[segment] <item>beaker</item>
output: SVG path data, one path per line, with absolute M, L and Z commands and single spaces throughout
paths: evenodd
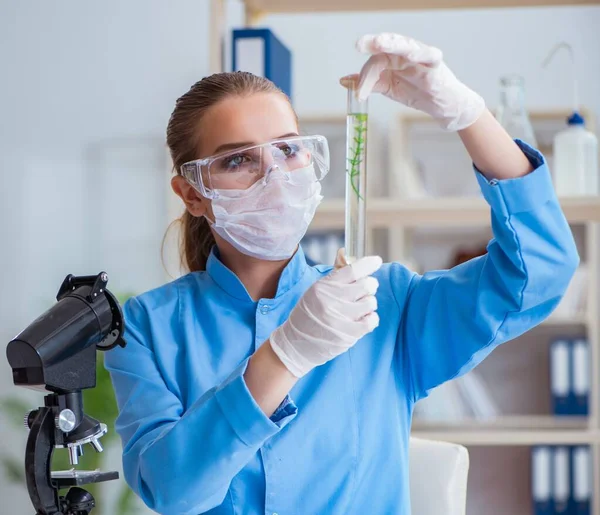
M 517 138 L 525 142 L 534 147 L 537 147 L 537 143 L 529 117 L 526 108 L 524 78 L 518 75 L 508 75 L 500 78 L 501 91 L 500 92 L 500 103 L 497 111 L 496 118 L 513 139 Z
M 367 140 L 368 118 L 368 99 L 361 101 L 357 97 L 356 82 L 354 85 L 348 88 L 347 107 L 346 161 L 345 231 L 345 253 L 347 262 L 350 263 L 365 256 L 366 251 L 366 199 L 367 177 Z

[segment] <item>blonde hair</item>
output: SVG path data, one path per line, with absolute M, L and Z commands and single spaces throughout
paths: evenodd
M 290 102 L 286 94 L 268 79 L 245 72 L 226 72 L 213 74 L 195 83 L 190 90 L 178 99 L 167 128 L 167 142 L 174 167 L 174 172 L 180 174 L 180 165 L 198 158 L 198 152 L 202 135 L 198 128 L 201 119 L 209 108 L 230 96 L 244 96 L 259 93 L 277 93 L 282 95 Z M 208 257 L 215 241 L 208 222 L 203 216 L 195 217 L 187 209 L 179 221 L 183 226 L 180 249 L 181 264 L 191 272 L 205 270 Z

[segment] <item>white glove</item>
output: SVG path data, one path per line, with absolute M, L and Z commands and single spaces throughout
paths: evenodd
M 365 100 L 371 92 L 381 93 L 390 98 L 408 106 L 425 112 L 437 120 L 444 129 L 454 131 L 463 129 L 474 123 L 485 110 L 485 102 L 479 95 L 460 82 L 442 60 L 443 56 L 439 49 L 429 46 L 409 37 L 391 33 L 384 33 L 377 35 L 365 35 L 357 41 L 356 48 L 363 53 L 372 54 L 361 70 L 360 74 L 343 77 L 339 82 L 346 87 L 350 87 L 358 79 L 358 97 Z
M 382 266 L 382 259 L 378 256 L 371 256 L 360 259 L 349 265 L 344 265 L 345 260 L 338 253 L 337 268 L 332 273 L 316 282 L 306 291 L 292 311 L 287 321 L 275 330 L 270 337 L 270 343 L 274 351 L 283 363 L 294 376 L 301 377 L 314 368 L 327 362 L 351 348 L 358 340 L 375 329 L 379 324 L 375 294 L 378 288 L 378 280 L 370 276 Z

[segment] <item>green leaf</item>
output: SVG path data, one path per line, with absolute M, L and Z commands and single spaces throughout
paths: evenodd
M 120 494 L 117 503 L 117 513 L 120 515 L 134 515 L 139 512 L 136 495 L 126 484 Z
M 119 303 L 119 304 L 123 305 L 129 298 L 135 296 L 135 293 L 131 292 L 121 292 L 117 293 L 113 292 L 113 294 L 117 299 Z
M 4 474 L 8 480 L 13 483 L 24 484 L 25 482 L 25 470 L 24 462 L 21 462 L 11 457 L 6 456 L 1 458 L 0 462 L 4 470 Z
M 67 449 L 59 448 L 54 450 L 52 458 L 51 468 L 53 471 L 66 470 L 70 469 L 72 467 L 69 460 L 69 454 Z M 84 447 L 84 453 L 88 449 Z
M 23 427 L 24 415 L 30 410 L 30 406 L 19 399 L 13 398 L 7 398 L 3 399 L 0 399 L 0 411 L 6 414 L 7 418 L 12 422 L 13 422 L 15 427 Z
M 110 376 L 104 365 L 104 353 L 100 351 L 97 355 L 97 368 L 96 372 L 97 378 L 96 387 L 84 390 L 83 395 L 85 413 L 101 422 L 106 423 L 108 432 L 101 441 L 107 444 L 116 440 L 117 435 L 114 429 L 114 423 L 118 414 L 118 409 Z

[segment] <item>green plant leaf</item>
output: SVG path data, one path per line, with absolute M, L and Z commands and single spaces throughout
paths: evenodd
M 126 484 L 121 491 L 117 503 L 117 515 L 134 515 L 139 513 L 137 498 L 134 492 Z
M 350 181 L 350 185 L 359 199 L 363 200 L 358 187 L 358 180 L 360 173 L 360 165 L 363 161 L 366 149 L 366 136 L 368 115 L 361 113 L 352 113 L 349 118 L 354 125 L 352 129 L 354 133 L 352 140 L 355 144 L 354 148 L 350 148 L 351 157 L 346 158 L 350 165 L 348 171 Z
M 11 457 L 5 456 L 0 459 L 1 466 L 4 470 L 4 474 L 8 481 L 21 484 L 25 483 L 25 470 L 24 462 L 19 461 Z
M 55 449 L 52 458 L 51 468 L 53 471 L 64 470 L 68 470 L 73 467 L 70 465 L 68 450 L 63 448 L 58 448 L 60 449 Z
M 121 306 L 131 297 L 135 296 L 135 293 L 131 292 L 113 292 L 114 296 L 116 297 L 118 301 Z
M 7 398 L 3 399 L 0 399 L 0 411 L 6 414 L 7 418 L 13 423 L 15 427 L 23 427 L 24 416 L 31 408 L 29 405 L 17 398 Z
M 115 440 L 117 435 L 114 429 L 114 423 L 118 413 L 118 409 L 110 376 L 104 365 L 104 352 L 99 352 L 97 356 L 97 365 L 96 373 L 97 379 L 95 388 L 88 389 L 83 391 L 84 412 L 88 415 L 107 425 L 108 433 L 100 440 L 106 444 Z

